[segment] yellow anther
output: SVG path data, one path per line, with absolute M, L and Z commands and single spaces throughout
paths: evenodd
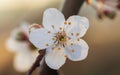
M 54 29 L 54 25 L 52 25 L 53 30 Z
M 47 32 L 50 33 L 50 31 Z
M 73 44 L 74 43 L 71 43 L 71 47 Z
M 70 51 L 74 52 L 76 50 L 73 49 Z
M 61 50 L 61 48 L 58 48 L 58 50 Z
M 52 50 L 54 50 L 54 47 L 52 47 Z
M 68 40 L 71 40 L 70 36 L 69 38 L 68 36 Z
M 62 30 L 62 27 L 58 28 L 61 30 Z
M 71 33 L 72 36 L 75 34 Z
M 49 46 L 49 44 L 44 44 L 47 46 Z
M 77 41 L 80 41 L 80 38 L 78 38 Z
M 65 20 L 64 24 L 67 25 L 67 22 Z
M 52 40 L 55 40 L 55 38 L 52 38 Z
M 71 25 L 71 22 L 68 22 L 68 25 Z
M 79 33 L 76 33 L 76 36 L 79 36 Z

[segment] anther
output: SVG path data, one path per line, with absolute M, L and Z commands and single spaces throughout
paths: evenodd
M 54 29 L 54 25 L 52 25 L 53 30 Z
M 73 43 L 71 43 L 71 46 L 73 46 Z
M 67 22 L 65 20 L 64 24 L 67 25 Z
M 68 22 L 68 25 L 71 25 L 71 22 Z
M 52 47 L 52 50 L 54 50 L 54 47 Z
M 77 41 L 80 41 L 80 38 L 78 38 Z
M 74 52 L 74 49 L 72 49 L 72 52 Z
M 62 27 L 58 28 L 61 30 L 62 30 Z
M 79 33 L 76 33 L 76 36 L 79 36 Z
M 58 48 L 58 50 L 61 50 L 61 48 Z
M 50 33 L 50 31 L 47 32 Z
M 72 36 L 75 34 L 71 33 Z
M 49 44 L 46 44 L 46 46 L 49 46 Z

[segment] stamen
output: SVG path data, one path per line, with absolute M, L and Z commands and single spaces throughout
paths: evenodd
M 71 33 L 72 36 L 75 34 Z
M 71 25 L 71 22 L 68 22 L 68 25 Z
M 65 20 L 64 24 L 67 25 L 67 22 Z
M 49 46 L 49 44 L 44 44 L 47 46 Z
M 78 38 L 77 41 L 80 41 L 80 38 Z
M 54 25 L 52 25 L 53 30 L 54 29 Z
M 52 38 L 52 40 L 55 40 L 55 38 Z
M 58 48 L 58 50 L 61 50 L 61 48 Z
M 73 46 L 73 43 L 71 43 L 71 46 Z
M 50 31 L 47 32 L 50 33 Z
M 61 30 L 62 30 L 62 27 L 58 28 Z
M 58 43 L 54 45 L 56 46 L 60 45 L 58 44 Z
M 70 36 L 69 38 L 68 36 L 68 40 L 71 40 Z
M 76 33 L 76 36 L 79 36 L 79 33 Z
M 52 50 L 54 50 L 54 47 L 52 47 Z
M 72 53 L 73 52 L 76 50 L 72 49 Z

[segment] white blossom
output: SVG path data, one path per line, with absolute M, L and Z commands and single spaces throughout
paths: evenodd
M 68 58 L 73 61 L 80 61 L 86 58 L 88 54 L 88 50 L 89 48 L 87 44 L 84 40 L 81 39 L 81 37 L 83 37 L 87 31 L 87 30 L 89 27 L 89 22 L 87 18 L 79 16 L 80 15 L 76 15 L 70 16 L 66 21 L 62 13 L 57 10 L 58 9 L 53 8 L 49 8 L 44 12 L 43 19 L 43 26 L 44 27 L 33 30 L 32 30 L 29 36 L 30 41 L 40 50 L 41 49 L 46 49 L 45 60 L 48 66 L 53 69 L 57 70 L 58 69 L 65 63 L 66 59 L 67 58 Z
M 7 39 L 6 45 L 8 49 L 6 49 L 12 52 L 15 52 L 15 55 L 13 65 L 15 69 L 16 70 L 20 72 L 25 72 L 29 70 L 38 54 L 37 51 L 38 50 L 32 50 L 31 47 L 30 42 L 28 38 L 29 32 L 29 24 L 27 23 L 22 23 L 21 26 L 17 27 L 14 29 L 13 30 L 11 33 L 10 37 Z

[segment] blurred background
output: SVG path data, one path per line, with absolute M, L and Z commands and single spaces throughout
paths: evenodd
M 65 75 L 120 75 L 120 11 L 117 11 L 117 15 L 115 19 L 103 18 L 105 19 L 98 19 L 96 15 L 96 11 L 91 7 L 87 5 L 84 3 L 79 14 L 79 15 L 84 16 L 88 18 L 90 23 L 90 27 L 87 33 L 83 38 L 88 44 L 90 48 L 89 50 L 89 54 L 87 58 L 88 59 L 82 60 L 84 61 L 76 62 L 68 61 L 61 69 L 64 74 Z M 7 51 L 5 43 L 6 43 L 6 39 L 10 36 L 10 32 L 21 23 L 26 21 L 27 22 L 32 23 L 30 24 L 35 23 L 42 24 L 42 19 L 44 10 L 48 8 L 54 8 L 61 9 L 64 2 L 64 0 L 0 0 L 0 75 L 26 75 L 26 73 L 21 73 L 14 70 L 13 66 L 13 62 L 15 54 L 15 53 Z

